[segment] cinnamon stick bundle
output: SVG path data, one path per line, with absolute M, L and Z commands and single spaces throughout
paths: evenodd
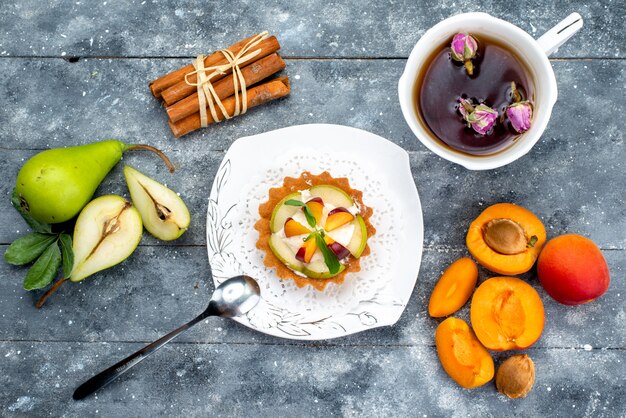
M 276 52 L 270 55 L 242 68 L 241 72 L 247 86 L 251 86 L 285 68 L 286 64 Z M 199 111 L 198 93 L 196 92 L 166 108 L 167 114 L 172 122 L 176 122 Z M 214 91 L 220 100 L 224 99 L 235 94 L 233 80 L 233 73 L 213 84 Z
M 150 83 L 149 87 L 155 98 L 160 99 L 161 97 L 161 92 L 179 82 L 184 80 L 185 75 L 195 70 L 191 64 L 169 73 Z M 205 66 L 215 65 L 215 63 L 223 58 L 223 54 L 218 51 L 205 58 Z M 227 48 L 234 53 L 238 53 L 246 44 L 254 38 L 253 36 L 236 43 Z
M 185 75 L 195 71 L 195 67 L 191 64 L 170 74 L 175 74 L 165 81 L 159 81 L 169 76 L 167 76 L 155 81 L 150 85 L 154 95 L 157 88 L 162 87 L 177 78 L 177 81 L 167 87 L 159 92 L 161 97 L 165 104 L 169 106 L 186 97 L 196 91 L 196 87 L 185 82 Z M 243 65 L 247 66 L 279 50 L 281 46 L 275 36 L 271 36 L 258 44 L 253 50 L 260 50 L 262 51 Z M 229 62 L 220 51 L 219 51 L 204 59 L 204 63 L 205 67 L 209 67 L 223 65 Z M 251 38 L 236 44 L 229 48 L 235 55 L 242 49 Z M 213 84 L 233 71 L 229 69 L 222 74 L 218 75 L 211 79 Z M 186 79 L 191 83 L 197 83 L 197 76 L 193 74 Z
M 290 93 L 290 86 L 288 77 L 283 76 L 247 89 L 247 107 L 252 108 L 279 98 L 286 96 Z M 196 130 L 201 127 L 200 117 L 197 112 L 177 122 L 167 121 L 174 135 L 177 138 Z M 228 114 L 232 114 L 235 108 L 235 95 L 233 95 L 221 101 Z M 215 122 L 210 113 L 207 115 L 209 124 Z M 220 119 L 224 117 L 221 111 L 218 107 L 217 114 Z M 241 93 L 237 93 L 241 101 Z

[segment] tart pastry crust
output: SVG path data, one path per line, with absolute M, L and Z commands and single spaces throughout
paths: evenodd
M 373 210 L 362 202 L 362 191 L 351 188 L 347 178 L 334 178 L 326 171 L 318 175 L 314 175 L 309 172 L 304 172 L 298 178 L 286 177 L 283 182 L 283 186 L 269 189 L 269 199 L 259 206 L 260 219 L 256 223 L 254 227 L 259 233 L 259 238 L 255 246 L 264 252 L 264 266 L 274 268 L 278 277 L 282 279 L 292 279 L 299 288 L 309 285 L 322 292 L 329 283 L 342 284 L 347 273 L 360 271 L 360 258 L 355 258 L 350 255 L 345 263 L 346 267 L 342 272 L 330 278 L 320 279 L 304 277 L 295 273 L 274 255 L 269 245 L 269 238 L 271 234 L 270 220 L 275 207 L 286 195 L 318 185 L 329 185 L 337 187 L 344 191 L 353 199 L 366 226 L 368 239 L 377 232 L 370 222 Z M 368 256 L 371 252 L 368 244 L 360 257 Z

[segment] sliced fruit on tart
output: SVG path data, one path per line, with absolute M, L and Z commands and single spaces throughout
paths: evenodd
M 295 192 L 290 194 L 286 196 L 276 205 L 274 210 L 270 219 L 270 228 L 272 233 L 278 232 L 284 225 L 287 219 L 288 218 L 293 216 L 300 208 L 292 206 L 285 205 L 285 202 L 292 199 L 299 199 L 301 194 L 299 192 Z
M 284 232 L 286 237 L 290 237 L 299 235 L 308 234 L 312 231 L 305 226 L 293 219 L 293 218 L 289 217 L 285 222 L 284 227 Z
M 338 187 L 327 185 L 317 185 L 309 189 L 287 195 L 274 207 L 270 221 L 270 228 L 272 232 L 270 239 L 270 248 L 281 262 L 292 270 L 303 274 L 310 278 L 330 278 L 344 270 L 351 259 L 360 257 L 366 247 L 367 241 L 367 226 L 350 196 Z
M 303 271 L 304 265 L 301 261 L 296 259 L 295 254 L 291 247 L 276 234 L 272 234 L 269 238 L 269 246 L 272 251 L 277 258 L 290 269 L 299 272 Z
M 295 256 L 297 260 L 303 263 L 310 263 L 314 255 L 318 248 L 316 242 L 314 238 L 310 238 L 305 242 L 303 246 L 299 248 Z
M 346 247 L 355 258 L 359 258 L 365 249 L 367 242 L 367 227 L 365 222 L 361 215 L 356 215 L 354 222 L 355 222 L 355 226 L 354 231 L 352 237 L 350 241 Z
M 317 279 L 325 279 L 330 278 L 340 273 L 345 270 L 346 266 L 344 264 L 340 264 L 340 267 L 338 272 L 331 274 L 328 267 L 323 259 L 318 259 L 308 264 L 304 265 L 301 271 L 303 274 L 310 278 Z
M 351 255 L 350 251 L 345 247 L 339 243 L 335 241 L 331 242 L 333 243 L 327 244 L 330 249 L 340 261 Z
M 344 207 L 348 208 L 354 205 L 353 199 L 343 190 L 337 187 L 329 185 L 318 185 L 310 188 L 309 191 L 312 197 L 317 197 L 321 198 L 324 202 L 333 206 L 334 207 Z
M 322 198 L 318 197 L 314 197 L 306 202 L 306 205 L 314 216 L 317 225 L 320 225 L 322 221 L 324 213 L 324 202 Z
M 338 260 L 344 259 L 352 254 L 343 245 L 336 241 L 329 235 L 325 233 L 324 240 L 330 250 L 334 253 Z
M 331 231 L 336 229 L 354 220 L 354 215 L 347 209 L 343 207 L 336 207 L 328 213 L 324 227 L 325 231 Z

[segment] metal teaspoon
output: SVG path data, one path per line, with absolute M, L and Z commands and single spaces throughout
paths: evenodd
M 228 318 L 239 316 L 249 312 L 260 300 L 260 289 L 258 283 L 251 277 L 243 275 L 233 277 L 223 282 L 214 292 L 205 311 L 189 322 L 164 336 L 91 378 L 79 386 L 73 394 L 73 399 L 79 400 L 84 398 L 111 382 L 176 337 L 199 322 L 210 316 L 218 316 Z

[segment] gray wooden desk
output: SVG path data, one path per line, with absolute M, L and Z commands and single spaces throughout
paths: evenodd
M 65 285 L 41 311 L 32 306 L 39 294 L 22 290 L 23 270 L 0 262 L 0 416 L 348 416 L 624 416 L 626 412 L 626 283 L 626 148 L 624 141 L 626 43 L 623 1 L 487 2 L 415 1 L 339 2 L 284 0 L 273 3 L 230 1 L 58 1 L 21 0 L 0 6 L 0 171 L 4 177 L 0 184 L 0 251 L 27 229 L 9 203 L 15 177 L 24 161 L 40 150 L 110 138 L 149 143 L 165 150 L 180 168 L 172 176 L 150 155 L 128 154 L 123 161 L 166 183 L 184 197 L 192 213 L 191 229 L 175 243 L 162 243 L 145 233 L 139 249 L 125 262 L 77 285 Z M 216 170 L 226 150 L 236 138 L 286 126 L 316 122 L 344 124 L 375 132 L 409 151 L 414 177 L 424 207 L 425 251 L 417 285 L 404 314 L 395 326 L 319 343 L 303 343 L 271 338 L 230 322 L 215 320 L 202 324 L 93 397 L 78 403 L 70 399 L 76 384 L 196 315 L 204 307 L 212 288 L 204 237 L 208 193 Z M 577 307 L 560 306 L 541 290 L 533 273 L 524 277 L 540 291 L 547 312 L 543 337 L 527 352 L 536 361 L 536 385 L 527 399 L 514 401 L 497 394 L 492 383 L 472 391 L 459 388 L 441 369 L 434 346 L 434 330 L 439 322 L 427 316 L 426 305 L 434 282 L 448 263 L 467 252 L 463 242 L 469 222 L 490 203 L 511 201 L 531 209 L 545 222 L 550 236 L 573 231 L 590 237 L 602 248 L 613 277 L 608 293 L 593 303 Z M 516 24 L 537 37 L 574 10 L 585 18 L 585 28 L 552 57 L 560 94 L 548 129 L 530 154 L 503 169 L 473 173 L 432 155 L 414 137 L 401 116 L 395 87 L 411 48 L 425 30 L 442 19 L 462 11 L 485 11 Z M 224 46 L 265 29 L 279 36 L 293 89 L 291 97 L 251 111 L 247 115 L 175 141 L 169 133 L 164 111 L 148 92 L 147 82 L 188 62 L 196 54 Z M 120 163 L 96 192 L 127 195 Z M 490 274 L 481 269 L 481 281 Z M 459 314 L 467 319 L 467 306 Z

